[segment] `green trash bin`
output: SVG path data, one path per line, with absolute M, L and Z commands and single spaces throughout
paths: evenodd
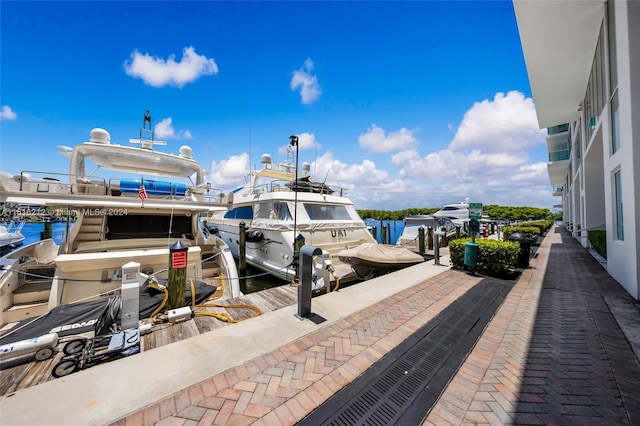
M 479 245 L 477 243 L 467 242 L 465 243 L 464 260 L 464 265 L 472 268 L 476 268 L 479 249 Z

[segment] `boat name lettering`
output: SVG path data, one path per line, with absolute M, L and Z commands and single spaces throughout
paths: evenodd
M 77 329 L 86 327 L 94 325 L 97 321 L 97 319 L 92 319 L 92 320 L 80 322 L 78 323 L 66 324 L 61 326 L 55 327 L 48 332 L 50 333 L 55 333 L 72 329 Z
M 346 237 L 347 235 L 347 231 L 343 229 L 338 229 L 336 230 L 331 230 L 331 236 L 335 238 L 336 237 Z
M 128 215 L 128 209 L 116 208 L 97 208 L 93 209 L 83 209 L 83 215 L 86 216 L 124 216 Z

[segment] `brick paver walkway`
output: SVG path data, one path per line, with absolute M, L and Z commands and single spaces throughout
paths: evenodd
M 638 361 L 604 303 L 603 294 L 629 297 L 602 269 L 579 244 L 564 231 L 557 229 L 547 235 L 528 269 L 524 271 L 478 342 L 430 412 L 423 424 L 640 424 L 640 368 Z M 482 279 L 457 270 L 449 270 L 392 297 L 273 351 L 189 388 L 118 421 L 114 425 L 293 425 L 372 365 Z

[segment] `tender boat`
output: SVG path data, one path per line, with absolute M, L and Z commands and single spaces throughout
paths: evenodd
M 375 277 L 399 270 L 426 261 L 423 257 L 403 247 L 373 243 L 366 243 L 357 247 L 340 251 L 337 255 L 341 261 L 350 264 L 359 279 L 363 279 L 367 280 Z
M 0 255 L 2 256 L 22 245 L 25 238 L 21 231 L 24 224 L 24 221 L 18 222 L 11 221 L 7 224 L 0 224 Z
M 206 182 L 203 169 L 194 159 L 191 148 L 183 145 L 177 155 L 156 151 L 155 146 L 167 143 L 154 140 L 150 115 L 146 112 L 139 139 L 129 140 L 140 147 L 112 144 L 108 131 L 98 128 L 91 130 L 90 141 L 72 147 L 61 146 L 61 154 L 70 159 L 69 175 L 28 171 L 16 175 L 0 172 L 0 202 L 22 205 L 62 208 L 78 213 L 74 225 L 68 219 L 66 236 L 59 246 L 49 239 L 21 247 L 0 259 L 0 327 L 44 314 L 61 305 L 104 298 L 118 292 L 123 280 L 121 267 L 130 262 L 140 263 L 141 278 L 152 275 L 166 279 L 170 247 L 179 241 L 186 248 L 187 276 L 210 283 L 224 290 L 224 297 L 236 297 L 241 295 L 235 262 L 228 247 L 220 238 L 210 234 L 200 221 L 200 216 L 216 211 L 226 211 L 226 207 L 215 202 L 219 197 L 210 194 L 210 184 Z M 96 175 L 99 170 L 106 170 L 103 177 Z
M 333 271 L 328 280 L 345 282 L 356 278 L 348 264 L 343 264 L 337 256 L 338 252 L 368 243 L 375 244 L 375 240 L 358 214 L 351 200 L 347 198 L 345 189 L 314 181 L 309 174 L 311 165 L 303 163 L 300 176 L 296 171 L 296 166 L 291 163 L 292 149 L 289 145 L 286 161 L 273 166 L 271 157 L 267 154 L 261 156 L 262 169 L 250 171 L 247 184 L 225 195 L 221 201 L 229 206 L 229 211 L 217 213 L 207 218 L 207 226 L 227 243 L 235 256 L 239 256 L 239 225 L 244 221 L 246 232 L 246 261 L 248 265 L 288 281 L 295 279 L 294 258 L 294 244 L 304 239 L 305 244 L 319 248 L 323 251 L 322 262 Z

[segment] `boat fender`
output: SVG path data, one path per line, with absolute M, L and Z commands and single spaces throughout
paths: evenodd
M 255 243 L 260 242 L 264 240 L 264 235 L 261 231 L 257 230 L 250 230 L 246 231 L 246 241 L 249 242 Z
M 217 226 L 208 224 L 207 226 L 206 226 L 208 230 L 211 234 L 218 235 L 218 230 Z

